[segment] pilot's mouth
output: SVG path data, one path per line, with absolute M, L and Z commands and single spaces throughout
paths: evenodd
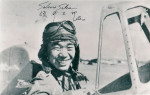
M 61 65 L 67 65 L 68 63 L 67 62 L 71 59 L 68 59 L 64 60 L 57 60 L 57 62 Z

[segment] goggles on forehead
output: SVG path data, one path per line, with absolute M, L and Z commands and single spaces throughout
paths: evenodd
M 47 29 L 50 34 L 50 32 L 54 32 L 58 31 L 63 28 L 64 29 L 72 34 L 76 34 L 76 30 L 74 24 L 70 21 L 63 21 L 61 22 L 55 22 L 48 24 L 45 28 L 47 32 Z

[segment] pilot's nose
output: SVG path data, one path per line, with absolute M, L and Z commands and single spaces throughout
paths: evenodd
M 68 53 L 67 54 L 67 49 L 64 48 L 60 51 L 59 56 L 60 57 L 65 59 L 67 57 Z

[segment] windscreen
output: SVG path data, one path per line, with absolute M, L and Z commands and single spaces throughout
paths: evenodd
M 132 84 L 131 83 L 130 75 L 129 74 L 129 70 L 128 66 L 126 53 L 125 48 L 122 31 L 120 22 L 118 17 L 116 14 L 112 14 L 114 15 L 109 16 L 104 20 L 102 36 L 102 48 L 101 53 L 100 78 L 100 85 L 101 89 L 99 92 L 103 94 L 108 93 L 116 92 L 126 90 L 130 88 Z

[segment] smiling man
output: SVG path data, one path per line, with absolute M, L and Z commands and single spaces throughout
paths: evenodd
M 58 41 L 50 43 L 49 42 L 48 48 L 49 62 L 55 66 L 55 68 L 56 68 L 62 71 L 67 71 L 72 62 L 73 58 L 74 60 L 75 52 L 75 48 L 74 43 L 71 42 L 67 40 L 68 41 Z
M 79 59 L 79 54 L 80 54 L 79 50 L 79 46 L 78 41 L 75 35 L 76 35 L 76 30 L 74 24 L 70 21 L 63 21 L 59 22 L 54 22 L 50 23 L 46 26 L 44 31 L 43 34 L 43 43 L 39 52 L 38 56 L 42 63 L 43 70 L 39 72 L 36 76 L 32 81 L 33 84 L 31 88 L 23 94 L 32 95 L 52 95 L 50 94 L 62 95 L 59 93 L 65 92 L 71 90 L 75 90 L 83 88 L 84 86 L 81 85 L 81 82 L 87 84 L 85 83 L 89 80 L 81 73 L 77 72 L 78 71 Z

